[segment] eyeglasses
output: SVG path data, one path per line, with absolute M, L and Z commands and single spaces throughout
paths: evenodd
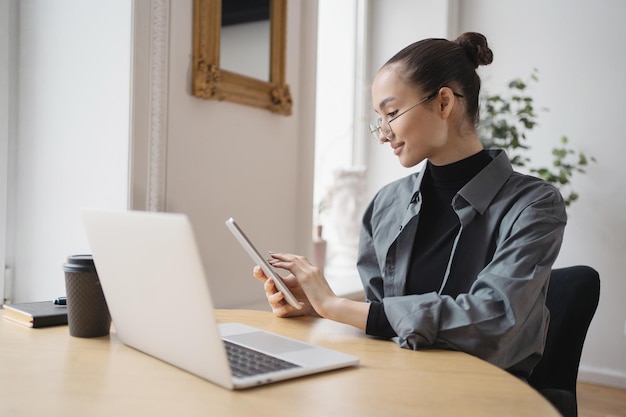
M 379 138 L 381 134 L 388 140 L 392 140 L 394 136 L 394 132 L 392 131 L 390 123 L 419 105 L 424 103 L 429 100 L 435 97 L 439 92 L 435 92 L 419 101 L 419 102 L 400 113 L 396 115 L 392 118 L 388 120 L 385 120 L 381 117 L 378 118 L 375 123 L 370 123 L 370 131 L 373 137 L 382 144 L 386 141 Z M 456 97 L 463 98 L 464 96 L 458 93 L 454 92 L 453 93 Z

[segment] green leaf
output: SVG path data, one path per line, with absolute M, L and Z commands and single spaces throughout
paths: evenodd
M 534 82 L 539 82 L 538 71 L 535 67 L 526 81 L 520 78 L 508 82 L 508 90 L 501 94 L 481 94 L 481 114 L 479 132 L 481 142 L 487 147 L 497 147 L 507 150 L 512 164 L 517 167 L 528 166 L 529 171 L 560 189 L 567 205 L 578 199 L 578 194 L 569 189 L 571 184 L 571 178 L 576 173 L 585 173 L 585 168 L 591 162 L 596 162 L 596 159 L 570 147 L 568 138 L 564 135 L 559 138 L 560 146 L 552 149 L 552 170 L 545 167 L 532 167 L 530 158 L 525 154 L 531 147 L 527 140 L 532 137 L 527 134 L 538 125 L 538 115 L 534 106 L 534 100 L 526 90 Z M 548 108 L 540 107 L 540 112 L 549 112 Z

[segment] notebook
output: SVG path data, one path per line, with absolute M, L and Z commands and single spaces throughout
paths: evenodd
M 281 336 L 239 323 L 227 323 L 217 324 L 210 290 L 190 221 L 184 214 L 129 211 L 117 211 L 82 209 L 82 217 L 91 251 L 117 334 L 122 343 L 228 389 L 241 389 L 355 365 L 360 361 L 357 357 Z M 242 349 L 247 352 L 238 355 L 238 361 L 247 363 L 248 359 L 240 359 L 251 353 L 272 356 L 280 369 L 262 369 L 260 374 L 251 374 L 255 366 L 248 366 L 243 370 L 234 371 L 229 362 L 227 351 Z

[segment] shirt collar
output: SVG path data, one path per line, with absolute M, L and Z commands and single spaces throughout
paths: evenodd
M 460 195 L 472 208 L 482 215 L 485 211 L 495 196 L 505 183 L 514 171 L 506 153 L 500 149 L 486 150 L 493 160 L 460 190 L 453 200 L 453 206 L 455 210 L 460 210 L 463 205 L 457 200 Z M 417 203 L 420 199 L 420 190 L 422 182 L 426 170 L 424 166 L 419 173 L 414 184 L 411 203 Z
M 482 170 L 460 190 L 458 194 L 462 197 L 477 211 L 482 215 L 513 172 L 511 164 L 506 153 L 501 149 L 487 151 L 494 160 Z

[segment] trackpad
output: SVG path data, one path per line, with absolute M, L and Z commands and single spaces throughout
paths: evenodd
M 312 346 L 265 332 L 261 331 L 254 332 L 225 336 L 222 338 L 250 348 L 273 354 L 282 354 L 299 350 L 310 349 Z

